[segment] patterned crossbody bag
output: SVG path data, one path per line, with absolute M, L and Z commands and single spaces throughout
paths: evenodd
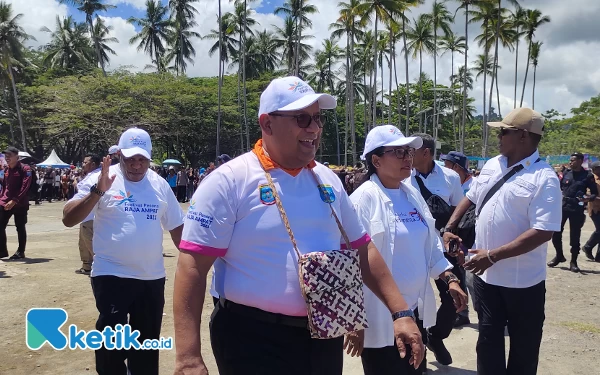
M 280 198 L 269 172 L 265 171 L 269 186 L 272 191 L 282 219 L 298 258 L 300 287 L 307 306 L 309 327 L 312 338 L 321 339 L 327 339 L 339 337 L 347 333 L 364 329 L 368 327 L 364 306 L 363 283 L 358 250 L 352 248 L 350 241 L 331 204 L 329 204 L 333 216 L 344 239 L 347 249 L 312 252 L 301 255 Z M 321 194 L 326 193 L 317 176 L 311 168 L 311 170 Z

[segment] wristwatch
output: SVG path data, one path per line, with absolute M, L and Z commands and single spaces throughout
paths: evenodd
M 394 321 L 401 318 L 408 317 L 413 318 L 411 319 L 415 320 L 415 316 L 413 311 L 411 310 L 404 310 L 392 314 L 392 317 L 393 321 Z
M 95 184 L 91 187 L 90 192 L 96 194 L 101 197 L 104 196 L 105 192 L 100 190 L 97 188 L 97 184 Z
M 449 275 L 444 277 L 444 279 L 447 285 L 448 285 L 453 282 L 455 282 L 460 283 L 460 282 L 456 275 L 452 274 Z

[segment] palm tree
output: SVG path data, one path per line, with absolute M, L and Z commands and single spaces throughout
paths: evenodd
M 234 0 L 235 10 L 233 16 L 237 31 L 240 36 L 240 45 L 241 63 L 237 65 L 239 66 L 238 74 L 240 75 L 237 80 L 241 79 L 243 91 L 241 93 L 238 89 L 238 98 L 242 96 L 243 109 L 241 112 L 242 120 L 244 125 L 246 137 L 246 145 L 249 150 L 250 148 L 250 144 L 249 125 L 247 119 L 247 108 L 246 85 L 246 42 L 247 34 L 255 35 L 250 27 L 258 24 L 251 16 L 254 11 L 247 6 L 248 1 L 252 2 L 255 0 Z
M 526 10 L 518 5 L 515 12 L 511 14 L 510 22 L 514 29 L 514 42 L 516 46 L 515 49 L 515 69 L 514 92 L 514 104 L 513 108 L 516 108 L 517 98 L 518 74 L 518 66 L 519 46 L 521 37 L 525 34 L 523 30 L 527 14 Z
M 543 42 L 536 42 L 532 43 L 531 50 L 531 57 L 530 55 L 531 63 L 534 68 L 533 84 L 532 97 L 532 109 L 535 109 L 535 96 L 536 78 L 536 74 L 541 46 L 543 45 Z
M 218 92 L 218 113 L 217 117 L 216 140 L 216 159 L 220 154 L 220 136 L 221 122 L 222 118 L 221 111 L 222 91 L 224 70 L 224 52 L 226 52 L 226 49 L 223 43 L 224 36 L 222 8 L 221 0 L 218 0 L 218 12 L 217 16 L 218 20 L 218 38 L 219 60 Z M 241 140 L 241 151 L 243 151 L 243 137 Z M 212 49 L 208 52 L 210 54 L 214 53 Z
M 21 14 L 13 15 L 12 5 L 0 0 L 0 59 L 2 66 L 6 68 L 11 82 L 17 115 L 20 127 L 22 139 L 23 151 L 27 151 L 25 134 L 19 101 L 13 69 L 14 64 L 24 60 L 23 51 L 24 47 L 23 43 L 28 40 L 35 40 L 34 36 L 28 35 L 19 24 L 20 19 L 24 16 Z
M 295 27 L 295 23 L 292 17 L 289 16 L 285 18 L 283 28 L 274 26 L 278 37 L 277 41 L 283 46 L 282 60 L 282 64 L 285 64 L 287 68 L 288 74 L 293 74 L 295 61 L 295 51 L 299 51 L 299 56 L 302 61 L 305 61 L 309 59 L 312 48 L 311 46 L 302 42 L 315 37 L 311 35 L 302 35 L 299 44 L 296 39 L 297 33 Z
M 198 24 L 194 21 L 195 15 L 199 13 L 192 4 L 199 0 L 169 0 L 169 8 L 174 22 L 174 28 L 171 42 L 172 48 L 169 55 L 174 61 L 174 67 L 178 75 L 184 73 L 187 68 L 187 61 L 193 63 L 193 58 L 197 54 L 191 42 L 191 38 L 201 38 L 200 34 L 190 30 Z
M 353 165 L 357 163 L 355 124 L 354 112 L 355 84 L 356 73 L 355 71 L 354 46 L 357 39 L 361 38 L 363 33 L 362 29 L 365 25 L 357 12 L 357 8 L 361 0 L 349 0 L 349 3 L 341 2 L 337 5 L 340 9 L 340 17 L 328 27 L 333 31 L 331 36 L 340 39 L 345 33 L 346 37 L 346 62 L 345 66 L 346 70 L 345 76 L 346 80 L 345 88 L 346 92 L 346 112 L 345 147 L 345 159 L 344 164 L 348 165 L 347 154 L 348 149 L 347 145 L 348 125 L 350 129 L 352 160 Z
M 168 40 L 171 32 L 172 22 L 168 17 L 168 8 L 162 5 L 160 0 L 146 0 L 146 13 L 144 18 L 140 18 L 130 17 L 126 22 L 142 28 L 139 32 L 129 40 L 130 45 L 138 42 L 137 51 L 142 50 L 151 57 L 153 63 L 157 65 L 160 72 L 166 70 L 161 62 L 166 51 L 165 44 Z
M 409 68 L 409 64 L 407 44 L 407 32 L 406 28 L 407 24 L 410 24 L 410 20 L 406 16 L 406 12 L 410 10 L 411 7 L 415 7 L 419 5 L 424 3 L 425 0 L 398 0 L 398 4 L 400 8 L 399 16 L 402 23 L 403 50 L 405 58 L 405 77 L 406 81 L 405 86 L 405 104 L 406 108 L 405 129 L 405 134 L 409 134 L 410 116 L 410 89 Z
M 115 28 L 112 26 L 106 26 L 100 17 L 98 16 L 94 25 L 94 30 L 93 34 L 94 41 L 94 45 L 98 45 L 100 49 L 100 61 L 102 66 L 106 66 L 110 65 L 110 59 L 108 53 L 116 56 L 116 52 L 108 46 L 108 43 L 119 43 L 118 39 L 114 37 L 109 37 L 110 32 Z
M 456 116 L 454 115 L 455 111 L 455 105 L 454 101 L 455 97 L 455 83 L 453 79 L 454 75 L 454 53 L 457 52 L 463 55 L 466 46 L 464 37 L 455 35 L 451 30 L 440 42 L 440 46 L 442 49 L 442 55 L 449 51 L 451 54 L 451 82 L 450 86 L 451 102 L 453 116 L 452 117 L 452 124 L 454 133 L 456 134 L 456 124 L 455 122 Z M 459 133 L 459 139 L 460 137 L 460 130 Z M 457 147 L 456 143 L 454 147 Z
M 419 111 L 422 112 L 422 103 L 423 99 L 422 82 L 423 82 L 421 78 L 423 73 L 422 65 L 423 61 L 423 52 L 428 53 L 433 53 L 435 47 L 433 42 L 432 25 L 424 14 L 421 14 L 414 22 L 414 27 L 410 26 L 407 32 L 407 38 L 409 42 L 407 48 L 407 52 L 411 54 L 413 59 L 419 58 L 420 63 L 419 88 L 420 97 L 419 104 Z M 422 132 L 423 118 L 423 114 L 421 113 L 419 120 L 419 132 Z
M 441 3 L 435 0 L 433 4 L 432 13 L 424 15 L 425 19 L 432 24 L 434 36 L 434 49 L 433 53 L 434 61 L 434 94 L 433 117 L 434 129 L 437 129 L 438 120 L 437 99 L 437 58 L 438 36 L 438 30 L 441 30 L 445 36 L 451 33 L 451 29 L 450 27 L 454 20 L 453 17 L 443 2 Z
M 45 47 L 46 53 L 43 60 L 43 64 L 52 68 L 60 68 L 66 70 L 82 70 L 94 62 L 94 49 L 87 35 L 87 28 L 86 24 L 76 23 L 71 15 L 61 20 L 57 15 L 56 17 L 56 30 L 53 32 L 46 27 L 42 27 L 41 31 L 51 33 L 51 42 Z
M 102 11 L 106 11 L 110 9 L 116 8 L 116 6 L 103 3 L 103 0 L 59 0 L 59 2 L 77 7 L 77 9 L 86 14 L 86 23 L 92 40 L 93 40 L 96 53 L 97 64 L 101 67 L 104 76 L 106 77 L 105 65 L 103 65 L 102 52 L 99 40 L 94 33 L 94 29 L 93 18 L 95 14 Z
M 282 54 L 279 50 L 283 47 L 276 37 L 274 32 L 264 30 L 257 34 L 255 47 L 258 54 L 257 59 L 259 67 L 260 73 L 263 73 L 275 71 L 278 67 L 281 60 Z
M 390 125 L 392 122 L 392 78 L 395 74 L 395 79 L 396 87 L 399 88 L 396 66 L 396 42 L 402 37 L 401 26 L 398 22 L 391 18 L 386 21 L 386 25 L 389 45 L 388 44 L 389 56 L 389 68 L 390 70 L 388 91 L 389 91 L 388 122 Z M 399 94 L 398 97 L 397 109 L 398 115 L 398 127 L 401 128 L 401 99 Z
M 520 105 L 522 107 L 527 79 L 530 62 L 532 54 L 531 53 L 533 42 L 533 38 L 538 28 L 543 25 L 550 22 L 551 20 L 549 16 L 542 16 L 541 11 L 536 9 L 532 10 L 529 10 L 528 9 L 524 27 L 525 31 L 525 37 L 529 44 L 529 48 L 528 52 L 526 69 L 521 98 Z
M 307 4 L 309 0 L 286 0 L 283 6 L 277 7 L 274 11 L 275 15 L 283 14 L 292 18 L 296 32 L 295 39 L 298 40 L 302 40 L 302 33 L 305 25 L 310 28 L 312 28 L 312 22 L 308 15 L 318 13 L 318 9 L 315 5 Z M 289 73 L 298 76 L 299 76 L 300 66 L 300 45 L 296 43 L 294 53 L 294 63 L 293 65 L 294 69 Z
M 364 117 L 364 133 L 367 134 L 370 128 L 370 121 L 372 118 L 371 114 L 373 109 L 373 101 L 374 97 L 373 92 L 373 73 L 375 62 L 372 57 L 371 52 L 373 48 L 372 46 L 375 41 L 374 35 L 372 30 L 369 30 L 363 34 L 358 44 L 357 54 L 358 58 L 356 64 L 357 68 L 361 73 L 363 77 L 363 85 L 365 86 L 366 94 L 363 99 L 364 101 L 363 113 Z M 367 86 L 367 74 L 369 77 L 369 83 Z
M 489 31 L 489 27 L 492 20 L 496 18 L 494 13 L 495 9 L 492 3 L 488 1 L 480 1 L 470 13 L 472 17 L 470 23 L 481 22 L 481 27 L 484 37 L 480 39 L 480 46 L 483 46 L 484 50 L 483 55 L 484 59 L 488 59 L 491 46 L 485 36 Z M 487 143 L 488 137 L 487 116 L 486 118 L 487 108 L 486 103 L 487 97 L 486 92 L 488 75 L 493 76 L 493 67 L 490 74 L 487 70 L 483 70 L 483 106 L 482 129 L 482 156 L 487 157 Z M 487 60 L 481 65 L 487 66 Z
M 399 2 L 395 0 L 365 0 L 357 6 L 357 11 L 362 17 L 366 21 L 370 20 L 372 14 L 375 14 L 374 25 L 374 40 L 378 41 L 378 22 L 383 22 L 388 18 L 392 18 L 394 14 L 400 13 L 402 9 Z M 377 73 L 378 43 L 373 43 L 373 62 L 374 60 L 373 72 L 374 80 L 373 78 L 372 105 L 372 125 L 376 127 L 377 78 Z
M 491 55 L 486 56 L 483 54 L 479 54 L 481 55 L 477 55 L 477 59 L 473 63 L 473 68 L 470 69 L 477 74 L 476 75 L 475 78 L 478 79 L 482 76 L 491 75 L 494 67 L 492 59 L 490 59 Z

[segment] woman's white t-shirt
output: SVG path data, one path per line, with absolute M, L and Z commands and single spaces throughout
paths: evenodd
M 429 281 L 428 264 L 425 254 L 424 248 L 428 235 L 428 228 L 423 217 L 414 206 L 408 200 L 406 192 L 400 189 L 385 189 L 393 203 L 396 225 L 392 264 L 388 265 L 397 284 L 405 300 L 409 306 L 413 310 L 417 307 L 419 298 L 423 298 L 426 286 Z

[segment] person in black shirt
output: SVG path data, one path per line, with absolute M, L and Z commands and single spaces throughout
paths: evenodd
M 556 250 L 556 255 L 548 264 L 549 267 L 554 267 L 567 259 L 563 256 L 562 235 L 566 221 L 569 220 L 570 226 L 570 238 L 571 254 L 570 271 L 575 272 L 579 272 L 580 270 L 577 264 L 577 258 L 580 251 L 580 244 L 581 230 L 585 221 L 585 203 L 595 200 L 598 190 L 593 175 L 588 171 L 582 168 L 584 158 L 581 153 L 573 153 L 570 159 L 570 168 L 565 172 L 561 181 L 561 189 L 563 194 L 562 213 L 561 231 L 554 233 L 552 240 L 553 245 Z M 591 195 L 586 195 L 588 188 Z

